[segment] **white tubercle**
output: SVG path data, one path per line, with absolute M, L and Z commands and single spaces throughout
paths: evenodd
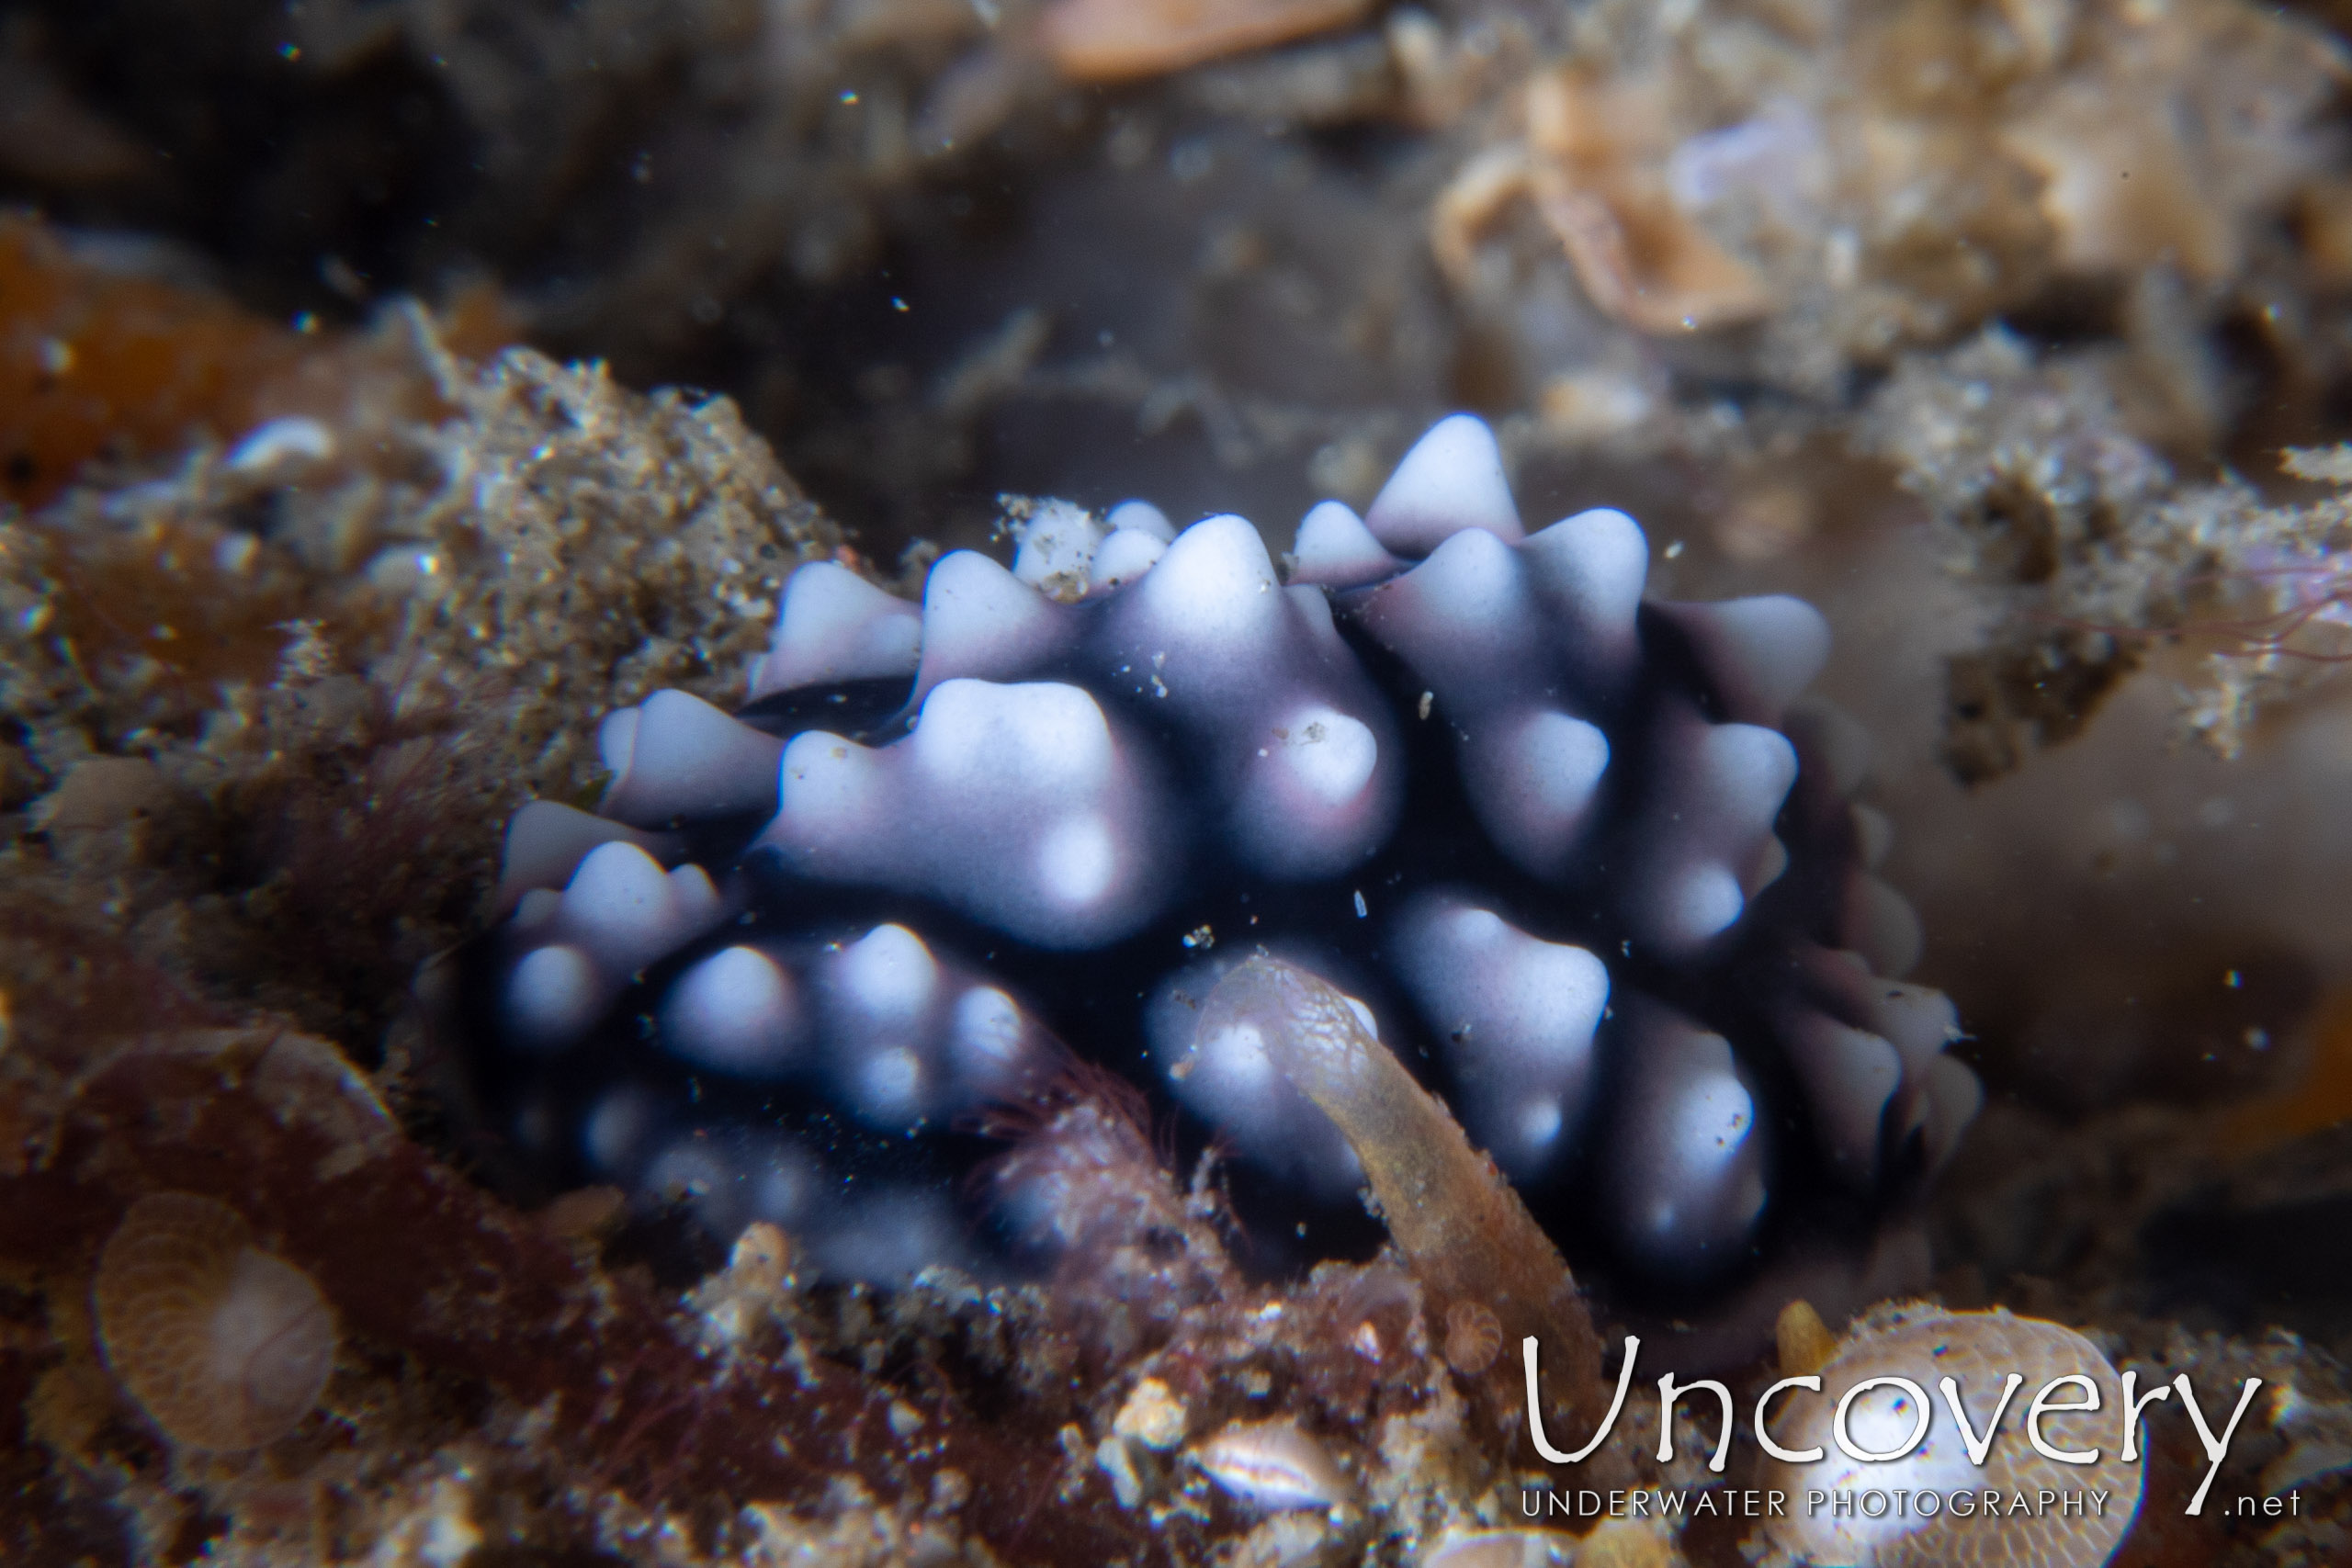
M 575 942 L 612 977 L 624 978 L 714 926 L 724 915 L 723 905 L 704 870 L 691 863 L 668 874 L 643 850 L 632 843 L 616 842 L 601 846 L 585 856 L 561 896 L 555 921 L 566 940 Z
M 1817 676 L 1829 653 L 1830 635 L 1826 622 L 1812 605 L 1789 595 L 1770 595 L 1710 603 L 1660 604 L 1659 611 L 1683 627 L 1728 716 L 1741 723 L 1778 726 L 1792 701 Z
M 846 849 L 889 832 L 894 801 L 889 771 L 881 751 L 825 731 L 805 731 L 787 743 L 781 763 L 779 812 L 763 832 L 762 840 L 784 846 L 820 846 L 837 841 Z
M 1875 871 L 1882 865 L 1893 846 L 1894 831 L 1891 821 L 1881 810 L 1857 803 L 1849 808 L 1856 840 L 1857 853 L 1865 870 Z
M 683 841 L 674 834 L 646 832 L 560 803 L 536 799 L 523 805 L 510 820 L 505 833 L 497 902 L 500 910 L 512 909 L 532 890 L 560 889 L 571 877 L 582 857 L 601 844 L 616 841 L 633 842 L 659 861 L 673 861 L 683 853 Z
M 865 1037 L 910 1037 L 922 1027 L 933 1005 L 940 982 L 939 964 L 922 939 L 905 926 L 887 923 L 834 955 L 828 976 L 834 1002 Z
M 581 1152 L 594 1169 L 608 1179 L 623 1179 L 643 1153 L 661 1116 L 651 1094 L 640 1085 L 624 1084 L 603 1094 L 582 1122 L 580 1140 Z
M 1816 773 L 1827 782 L 1830 792 L 1840 798 L 1851 797 L 1868 779 L 1874 747 L 1865 726 L 1831 702 L 1806 695 L 1791 703 L 1779 725 L 1795 742 L 1808 773 Z
M 1091 805 L 1112 782 L 1116 761 L 1114 739 L 1101 708 L 1082 688 L 1055 683 L 1004 685 L 960 680 L 937 689 L 924 704 L 912 735 L 903 743 L 911 767 L 925 783 L 942 790 L 999 790 L 1014 779 L 1037 804 Z
M 594 1024 L 611 998 L 613 987 L 604 979 L 593 960 L 577 947 L 558 943 L 538 948 L 525 955 L 506 978 L 503 999 L 505 1021 L 516 1040 L 527 1048 L 538 1051 L 557 1051 L 576 1043 Z
M 754 1079 L 774 1079 L 794 1068 L 807 1021 L 794 979 L 768 953 L 740 944 L 721 950 L 689 968 L 665 998 L 660 1021 L 663 1043 L 676 1055 L 712 1070 Z
M 1241 517 L 1226 514 L 1206 518 L 1185 528 L 1118 609 L 1118 641 L 1130 660 L 1146 660 L 1151 669 L 1134 671 L 1129 678 L 1139 685 L 1154 675 L 1176 691 L 1197 676 L 1213 682 L 1240 667 L 1263 671 L 1283 624 L 1284 605 L 1272 563 L 1255 527 Z
M 515 932 L 527 934 L 545 927 L 560 910 L 561 893 L 560 888 L 534 887 L 523 892 L 514 901 L 508 923 Z M 566 871 L 563 879 L 568 880 L 570 873 Z
M 1406 455 L 1365 514 L 1367 527 L 1385 547 L 1402 556 L 1423 556 L 1463 529 L 1480 529 L 1511 544 L 1525 536 L 1492 432 L 1483 420 L 1468 414 L 1455 414 L 1437 423 Z
M 753 670 L 749 697 L 754 701 L 772 693 L 808 684 L 910 675 L 918 666 L 922 637 L 920 608 L 885 592 L 838 562 L 816 561 L 798 566 L 786 585 L 778 625 L 767 654 Z
M 1237 852 L 1254 868 L 1286 880 L 1332 874 L 1369 856 L 1387 836 L 1397 807 L 1396 768 L 1383 768 L 1380 739 L 1368 725 L 1325 704 L 1310 701 L 1276 712 L 1273 721 L 1262 726 L 1255 753 L 1247 758 L 1230 817 Z
M 1903 1060 L 1906 1083 L 1922 1079 L 1947 1047 L 1962 1037 L 1957 1012 L 1947 996 L 1932 988 L 1889 978 L 1876 973 L 1864 956 L 1857 952 L 1802 946 L 1792 955 L 1806 991 L 1824 1010 L 1870 1030 L 1890 1042 Z
M 600 730 L 600 746 L 623 753 L 598 807 L 602 814 L 641 828 L 663 827 L 681 819 L 768 812 L 775 808 L 777 767 L 785 742 L 739 721 L 691 694 L 675 691 L 656 692 L 635 710 L 620 710 Z
M 1890 885 L 1863 870 L 1849 875 L 1843 905 L 1838 917 L 1838 940 L 1864 956 L 1880 975 L 1900 977 L 1915 967 L 1924 945 L 1924 934 L 1917 914 L 1908 901 Z
M 1403 570 L 1406 564 L 1389 553 L 1352 509 L 1333 499 L 1314 505 L 1302 520 L 1294 542 L 1291 581 L 1294 584 L 1313 584 L 1334 590 L 1344 590 L 1383 581 Z
M 1566 714 L 1543 708 L 1476 724 L 1463 749 L 1463 766 L 1471 801 L 1488 834 L 1511 860 L 1532 874 L 1549 878 L 1566 872 L 1588 826 L 1610 758 L 1608 739 L 1596 726 Z
M 1091 652 L 1113 682 L 1179 728 L 1183 747 L 1216 771 L 1219 827 L 1231 852 L 1250 870 L 1286 880 L 1335 874 L 1369 854 L 1393 828 L 1403 787 L 1393 720 L 1332 624 L 1328 596 L 1314 587 L 1281 588 L 1261 536 L 1244 518 L 1221 514 L 1187 527 L 1135 587 L 1106 607 L 1102 639 Z
M 919 701 L 944 681 L 957 678 L 1013 680 L 1039 667 L 1068 647 L 1073 630 L 1066 611 L 984 555 L 959 549 L 935 562 L 927 580 L 922 622 L 922 654 L 913 694 Z
M 1114 505 L 1106 515 L 1105 524 L 1113 531 L 1131 531 L 1145 534 L 1165 544 L 1174 540 L 1177 530 L 1161 509 L 1148 501 L 1130 500 Z
M 943 976 L 938 961 L 919 936 L 902 925 L 879 926 L 831 956 L 825 966 L 827 1053 L 836 1083 L 858 1116 L 875 1127 L 909 1126 L 930 1110 L 936 1091 L 931 1059 L 934 1052 Z
M 1811 1009 L 1798 1009 L 1783 1019 L 1780 1031 L 1786 1051 L 1808 1095 L 1816 1140 L 1830 1168 L 1859 1190 L 1868 1192 L 1878 1179 L 1881 1143 L 1888 1105 L 1903 1077 L 1903 1064 L 1894 1046 L 1879 1035 L 1847 1025 Z
M 1629 1008 L 1622 1095 L 1611 1114 L 1607 1178 L 1610 1215 L 1623 1245 L 1662 1273 L 1694 1272 L 1736 1262 L 1765 1204 L 1760 1141 L 1754 1099 L 1724 1038 L 1655 1004 Z
M 1572 668 L 1589 683 L 1606 690 L 1630 671 L 1638 656 L 1637 618 L 1647 572 L 1648 547 L 1643 530 L 1631 517 L 1614 509 L 1600 508 L 1577 513 L 1535 533 L 1521 549 L 1533 590 Z
M 639 707 L 631 706 L 611 711 L 599 722 L 597 739 L 600 763 L 609 773 L 617 776 L 628 768 L 634 749 L 636 730 L 641 716 Z
M 1168 542 L 1150 532 L 1124 528 L 1113 532 L 1094 553 L 1091 567 L 1091 591 L 1099 592 L 1113 591 L 1136 580 L 1151 570 L 1168 549 Z
M 1657 777 L 1638 830 L 1638 850 L 1625 887 L 1629 909 L 1640 937 L 1678 956 L 1699 948 L 1736 923 L 1745 910 L 1747 886 L 1765 864 L 1766 840 L 1797 773 L 1795 750 L 1780 732 L 1746 724 L 1710 724 L 1687 708 L 1662 718 L 1657 730 Z
M 1374 638 L 1407 660 L 1415 673 L 1457 713 L 1483 710 L 1543 679 L 1547 644 L 1519 552 L 1489 532 L 1467 529 L 1443 540 L 1422 563 L 1373 589 L 1354 613 Z
M 1951 1056 L 1939 1056 L 1930 1073 L 1928 1085 L 1928 1106 L 1922 1128 L 1924 1156 L 1930 1172 L 1941 1167 L 1956 1150 L 1961 1137 L 1982 1106 L 1984 1093 L 1973 1070 Z
M 971 986 L 955 1002 L 950 1039 L 951 1052 L 960 1087 L 968 1097 L 977 1099 L 1003 1094 L 1014 1085 L 1029 1054 L 1029 1029 L 1021 1008 L 1005 992 L 991 987 Z
M 1904 1059 L 1905 1080 L 1925 1078 L 1949 1045 L 1962 1038 L 1958 1013 L 1950 998 L 1939 990 L 1873 975 L 1860 987 L 1866 1002 L 1866 1024 L 1892 1043 Z
M 785 756 L 782 809 L 762 837 L 804 873 L 830 880 L 865 880 L 943 900 L 1020 940 L 1055 947 L 1092 947 L 1117 941 L 1150 915 L 1165 895 L 1155 874 L 1171 843 L 1155 796 L 1133 771 L 1103 710 L 1080 688 L 1048 682 L 1007 685 L 959 679 L 943 683 L 926 698 L 911 734 L 883 748 L 868 749 L 830 735 L 797 737 Z
M 795 1230 L 806 1226 L 814 1209 L 832 1185 L 819 1170 L 807 1150 L 792 1141 L 776 1136 L 752 1139 L 743 1156 L 748 1203 L 752 1217 Z
M 1409 995 L 1458 1070 L 1465 1125 L 1506 1172 L 1523 1179 L 1538 1174 L 1559 1154 L 1583 1115 L 1590 1088 L 1594 1037 L 1608 1001 L 1611 982 L 1605 965 L 1593 953 L 1572 945 L 1546 942 L 1516 929 L 1492 911 L 1442 893 L 1416 901 L 1398 923 L 1398 950 Z

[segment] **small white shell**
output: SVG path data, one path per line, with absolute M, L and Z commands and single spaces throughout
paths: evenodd
M 1189 1457 L 1221 1487 L 1240 1499 L 1268 1509 L 1328 1508 L 1341 1506 L 1352 1497 L 1352 1487 L 1325 1448 L 1285 1417 L 1260 1422 L 1232 1424 L 1214 1438 L 1189 1451 Z

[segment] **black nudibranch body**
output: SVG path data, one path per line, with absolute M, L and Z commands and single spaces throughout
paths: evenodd
M 1455 415 L 1420 440 L 1364 516 L 1325 502 L 1301 525 L 1286 583 L 1249 522 L 1216 515 L 1178 532 L 1144 502 L 1092 516 L 1050 502 L 1018 523 L 1014 570 L 958 551 L 933 567 L 920 609 L 827 562 L 800 566 L 738 716 L 670 691 L 605 718 L 600 739 L 614 778 L 596 815 L 534 802 L 508 829 L 504 923 L 476 950 L 464 987 L 478 1077 L 497 1131 L 556 1181 L 613 1181 L 650 1199 L 683 1200 L 719 1236 L 765 1217 L 805 1237 L 820 1268 L 876 1277 L 987 1249 L 960 1168 L 987 1151 L 970 1119 L 1055 1070 L 1059 1043 L 1136 1077 L 1230 1146 L 1237 1191 L 1264 1238 L 1354 1215 L 1355 1160 L 1329 1121 L 1272 1071 L 1247 1025 L 1196 1039 L 1197 1005 L 1227 964 L 1263 946 L 1359 998 L 1382 1039 L 1442 1095 L 1579 1262 L 1634 1302 L 1678 1303 L 1733 1292 L 1777 1259 L 1860 1259 L 1883 1244 L 1979 1101 L 1942 995 L 1897 981 L 1918 948 L 1909 908 L 1870 872 L 1886 848 L 1884 821 L 1853 801 L 1866 750 L 1849 720 L 1797 698 L 1827 654 L 1825 623 L 1796 599 L 1644 603 L 1647 544 L 1632 518 L 1598 509 L 1525 533 L 1487 426 Z

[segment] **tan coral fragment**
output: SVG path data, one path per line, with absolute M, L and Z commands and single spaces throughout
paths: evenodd
M 2243 6 L 2192 0 L 2179 6 L 2124 10 L 2107 18 L 2096 63 L 2061 78 L 1999 130 L 2001 147 L 2045 178 L 2040 207 L 2056 232 L 2061 264 L 2081 271 L 2127 270 L 2168 260 L 2194 280 L 2218 282 L 2240 270 L 2249 217 L 2283 205 L 2295 184 L 2316 166 L 2322 144 L 2301 127 L 2346 75 L 2341 48 L 2312 30 Z
M 1766 314 L 1776 301 L 1759 276 L 1674 201 L 1665 169 L 1676 138 L 1665 78 L 1659 74 L 1607 77 L 1571 65 L 1535 76 L 1524 94 L 1525 141 L 1492 147 L 1467 164 L 1439 197 L 1432 214 L 1432 242 L 1442 268 L 1457 287 L 1468 287 L 1476 233 L 1521 195 L 1529 197 L 1558 239 L 1586 295 L 1598 309 L 1645 333 L 1678 333 L 1733 324 Z
M 1716 241 L 1674 201 L 1665 173 L 1673 136 L 1661 81 L 1639 77 L 1603 80 L 1572 68 L 1539 77 L 1530 85 L 1526 103 L 1529 143 L 1535 152 L 1533 193 L 1538 209 L 1562 243 L 1583 288 L 1595 305 L 1640 330 L 1655 333 L 1703 330 L 1755 318 L 1770 309 L 1774 300 L 1757 274 Z

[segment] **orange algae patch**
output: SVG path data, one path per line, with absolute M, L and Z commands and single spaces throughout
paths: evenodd
M 46 572 L 57 586 L 54 622 L 39 629 L 61 636 L 85 664 L 119 670 L 124 661 L 143 661 L 154 677 L 196 694 L 209 694 L 216 682 L 268 680 L 290 635 L 288 626 L 309 604 L 303 582 L 276 564 L 241 570 L 240 537 L 207 520 L 177 517 L 147 523 L 120 534 L 82 534 L 46 552 Z
M 2337 988 L 2321 1002 L 2311 1026 L 2312 1050 L 2306 1067 L 2295 1083 L 2237 1105 L 2227 1113 L 2221 1134 L 2223 1146 L 2233 1155 L 2256 1154 L 2352 1119 L 2352 988 Z
M 94 457 L 169 454 L 203 434 L 232 441 L 270 418 L 304 415 L 344 426 L 363 404 L 386 404 L 418 417 L 443 412 L 410 367 L 390 365 L 377 344 L 353 334 L 306 335 L 209 292 L 109 267 L 81 256 L 36 217 L 0 212 L 0 500 L 35 509 L 51 499 Z M 460 356 L 479 356 L 516 340 L 518 333 L 486 290 L 454 299 L 440 324 L 442 344 Z
M 1042 26 L 1045 51 L 1065 76 L 1080 81 L 1102 82 L 1139 79 L 1178 71 L 1216 59 L 1261 49 L 1353 23 L 1368 11 L 1367 0 L 1062 0 L 1046 13 Z
M 110 274 L 78 259 L 36 220 L 0 217 L 0 495 L 30 507 L 49 500 L 89 459 L 106 453 L 169 450 L 195 428 L 234 435 L 257 422 L 261 388 L 294 373 L 304 348 L 299 336 L 225 301 L 152 278 Z

